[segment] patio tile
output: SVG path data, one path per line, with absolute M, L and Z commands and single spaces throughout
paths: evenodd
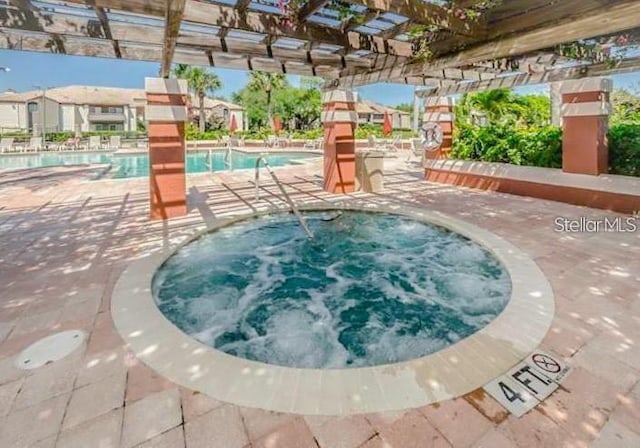
M 33 373 L 26 377 L 19 393 L 14 403 L 14 409 L 22 409 L 33 405 L 59 395 L 66 394 L 72 390 L 75 382 L 82 353 L 80 349 L 67 357 L 48 365 L 32 370 Z
M 123 373 L 119 373 L 100 381 L 93 383 L 73 391 L 71 399 L 68 406 L 63 424 L 63 428 L 68 428 L 94 418 L 105 413 L 123 406 L 126 377 Z
M 15 325 L 11 322 L 0 322 L 0 343 L 6 339 L 12 330 L 14 326 Z
M 135 364 L 129 369 L 125 399 L 128 404 L 154 393 L 170 389 L 174 386 L 172 382 L 157 373 L 139 361 L 135 361 Z
M 234 406 L 225 405 L 217 408 L 188 422 L 184 425 L 186 442 L 187 447 L 192 448 L 208 448 L 212 447 L 239 448 L 246 446 L 249 442 L 238 408 Z
M 556 448 L 564 446 L 579 448 L 588 446 L 583 441 L 576 439 L 567 433 L 557 424 L 535 409 L 518 419 L 512 415 L 502 424 L 499 427 L 499 432 L 513 442 L 517 447 L 526 448 L 532 447 L 541 448 Z
M 127 405 L 125 408 L 122 439 L 122 444 L 123 448 L 129 448 L 148 440 L 182 423 L 179 392 L 177 388 L 173 388 L 168 390 L 150 395 L 134 403 Z
M 486 432 L 482 438 L 473 444 L 473 448 L 515 448 L 517 447 L 514 442 L 501 433 L 495 428 L 493 428 Z
M 439 432 L 443 434 L 452 445 L 456 447 L 468 447 L 478 440 L 488 431 L 493 427 L 492 423 L 488 420 L 464 399 L 458 398 L 459 399 L 445 401 L 432 406 L 420 408 L 420 411 Z M 460 428 L 466 429 L 460 432 Z
M 485 390 L 481 388 L 467 394 L 463 398 L 487 419 L 495 424 L 499 424 L 507 418 L 509 414 L 508 411 L 493 398 L 484 391 Z
M 633 390 L 623 397 L 619 397 L 619 401 L 610 417 L 613 418 L 618 422 L 637 432 L 640 432 L 639 421 L 640 423 L 640 382 L 638 382 Z
M 619 448 L 637 448 L 640 444 L 640 434 L 631 430 L 626 426 L 621 424 L 614 419 L 610 419 L 604 427 L 593 444 L 593 448 L 610 448 L 614 447 Z
M 630 390 L 635 383 L 640 379 L 640 372 L 610 355 L 614 350 L 601 350 L 599 346 L 590 342 L 578 352 L 571 360 L 574 366 L 579 366 L 598 377 L 603 379 L 625 391 Z
M 181 425 L 151 439 L 135 448 L 185 448 L 185 443 L 184 430 L 182 425 Z
M 449 441 L 428 421 L 426 417 L 416 410 L 408 412 L 390 425 L 372 423 L 377 430 L 383 441 L 393 447 L 412 448 L 421 448 L 427 446 L 437 448 L 441 448 L 451 447 Z
M 8 414 L 19 391 L 22 385 L 23 381 L 20 379 L 0 386 L 0 417 L 4 417 Z
M 90 354 L 83 359 L 78 375 L 75 387 L 79 387 L 96 382 L 119 373 L 126 373 L 133 356 L 128 353 L 124 348 L 120 347 L 119 348 Z
M 275 431 L 279 428 L 290 423 L 298 417 L 296 415 L 276 412 L 254 408 L 249 408 L 241 407 L 240 410 L 249 439 L 253 442 Z
M 377 433 L 364 416 L 356 415 L 357 416 L 342 417 L 305 416 L 304 418 L 320 447 L 335 448 L 354 448 L 358 447 Z
M 368 440 L 362 445 L 358 448 L 394 448 L 386 442 L 378 435 L 377 435 Z
M 106 311 L 97 314 L 87 348 L 87 353 L 90 354 L 101 352 L 107 350 L 117 349 L 123 345 L 123 341 L 121 337 L 118 333 L 113 323 L 110 311 Z
M 595 438 L 618 402 L 618 398 L 624 394 L 620 389 L 577 366 L 563 382 L 563 388 L 559 389 L 538 406 L 537 410 L 542 413 L 561 426 L 563 430 L 576 440 L 581 440 L 588 444 Z
M 286 448 L 290 447 L 303 448 L 319 448 L 311 432 L 305 422 L 303 418 L 300 417 L 285 425 L 280 427 L 273 432 L 252 443 L 253 448 Z
M 19 448 L 31 446 L 37 442 L 54 436 L 59 430 L 67 403 L 69 398 L 69 394 L 64 394 L 27 408 L 12 412 L 4 419 L 0 425 L 0 446 L 4 447 Z
M 116 409 L 79 425 L 63 430 L 60 434 L 55 448 L 86 448 L 90 447 L 103 448 L 118 448 L 120 444 L 121 431 L 123 414 L 123 409 Z
M 62 310 L 55 310 L 36 314 L 32 314 L 22 317 L 16 321 L 15 327 L 12 332 L 10 338 L 14 338 L 39 331 L 49 331 L 54 330 L 59 321 L 62 314 Z
M 180 392 L 182 403 L 182 412 L 184 421 L 187 422 L 218 407 L 222 406 L 224 403 L 209 397 L 202 393 L 184 388 L 180 388 Z

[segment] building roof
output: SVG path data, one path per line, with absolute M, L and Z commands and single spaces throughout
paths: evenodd
M 211 109 L 215 108 L 222 107 L 232 110 L 243 110 L 242 106 L 221 100 L 217 99 L 213 99 L 206 96 L 205 101 L 205 109 Z M 193 101 L 193 104 L 196 108 L 198 105 L 198 100 Z
M 94 86 L 83 86 L 76 85 L 49 89 L 45 92 L 47 98 L 62 104 L 86 104 L 110 106 L 132 105 L 139 104 L 146 101 L 146 96 L 144 90 L 140 89 L 117 88 Z M 19 93 L 10 93 L 0 95 L 0 102 L 24 102 L 36 99 L 41 98 L 43 93 L 42 90 L 36 90 Z
M 369 100 L 361 100 L 356 103 L 355 108 L 357 113 L 364 114 L 383 114 L 386 112 L 390 114 L 394 114 L 409 115 L 407 112 L 391 108 L 374 102 Z

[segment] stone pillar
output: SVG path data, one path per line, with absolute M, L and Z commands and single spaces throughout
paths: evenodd
M 357 114 L 355 110 L 356 94 L 350 91 L 336 90 L 323 92 L 323 104 L 322 121 L 324 125 L 324 190 L 333 193 L 347 193 L 355 191 L 355 130 L 357 123 Z
M 443 132 L 443 142 L 440 148 L 435 151 L 426 151 L 426 159 L 445 159 L 450 157 L 452 147 L 454 124 L 454 110 L 455 102 L 453 97 L 430 97 L 425 99 L 425 112 L 423 116 L 423 125 L 432 122 L 439 124 Z
M 147 102 L 145 114 L 148 125 L 149 151 L 150 213 L 151 219 L 166 219 L 187 214 L 186 197 L 185 148 L 185 123 L 188 117 L 186 104 L 187 94 L 187 84 L 185 80 L 154 78 L 145 78 L 145 87 Z
M 608 125 L 608 118 L 611 112 L 611 105 L 609 101 L 609 96 L 613 86 L 612 80 L 601 78 L 587 78 L 583 79 L 563 82 L 561 87 L 562 103 L 561 115 L 563 120 L 563 140 L 562 147 L 563 159 L 562 168 L 564 172 L 597 175 L 608 171 L 608 143 L 607 139 Z

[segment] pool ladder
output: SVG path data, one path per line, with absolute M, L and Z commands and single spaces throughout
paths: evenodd
M 225 152 L 224 158 L 223 161 L 226 169 L 229 170 L 233 170 L 232 163 L 232 150 L 233 150 L 231 146 L 228 146 Z
M 259 181 L 260 165 L 261 161 L 280 190 L 286 201 L 298 220 L 301 226 L 309 238 L 312 239 L 313 235 L 304 218 L 295 204 L 286 191 L 276 175 L 264 157 L 261 156 L 256 159 L 254 178 L 255 188 L 255 197 L 256 201 L 260 201 L 260 186 Z

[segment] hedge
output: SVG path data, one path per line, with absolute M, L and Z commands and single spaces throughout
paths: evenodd
M 462 124 L 457 127 L 454 135 L 452 157 L 460 159 L 506 163 L 518 165 L 558 168 L 562 168 L 562 129 L 554 126 L 520 128 L 509 125 L 491 125 L 484 127 Z M 640 177 L 640 123 L 619 123 L 611 126 L 609 132 L 609 173 Z

